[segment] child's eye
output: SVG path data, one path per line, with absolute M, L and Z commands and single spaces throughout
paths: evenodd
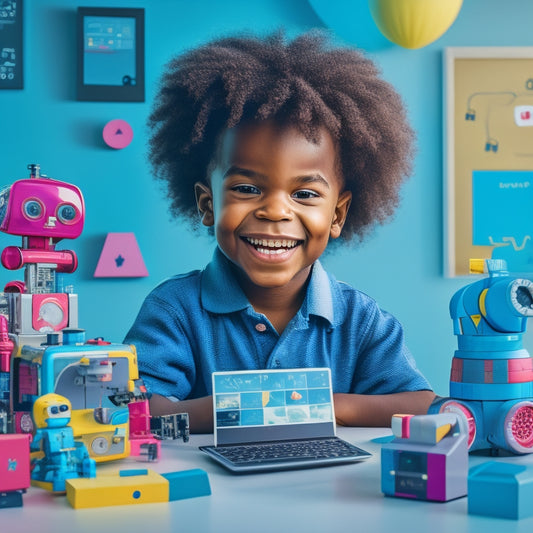
M 260 194 L 260 190 L 256 187 L 252 185 L 246 184 L 242 184 L 231 187 L 231 190 L 239 193 L 248 195 L 249 194 Z
M 313 191 L 309 190 L 300 190 L 294 193 L 293 192 L 293 197 L 297 198 L 298 199 L 310 199 L 319 197 L 319 194 Z

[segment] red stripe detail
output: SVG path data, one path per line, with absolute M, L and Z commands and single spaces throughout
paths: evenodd
M 485 360 L 484 363 L 484 382 L 487 383 L 493 383 L 493 360 Z
M 529 358 L 521 358 L 517 359 L 512 359 L 508 360 L 508 383 L 521 383 L 526 382 L 533 381 L 533 359 Z
M 458 358 L 453 358 L 452 361 L 451 373 L 450 380 L 453 382 L 462 382 L 463 366 L 463 360 Z

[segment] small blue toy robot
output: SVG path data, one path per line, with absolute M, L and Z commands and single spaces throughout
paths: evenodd
M 74 440 L 73 431 L 69 424 L 71 416 L 71 405 L 69 399 L 54 393 L 49 393 L 38 398 L 35 402 L 33 408 L 33 414 L 36 430 L 30 449 L 45 454 L 33 461 L 31 477 L 31 484 L 59 493 L 66 491 L 65 480 L 80 477 L 96 477 L 96 462 L 89 457 L 87 449 L 83 443 Z
M 515 454 L 533 453 L 533 360 L 522 343 L 528 317 L 533 316 L 533 281 L 510 276 L 504 260 L 476 260 L 471 262 L 471 272 L 483 273 L 484 262 L 488 276 L 461 289 L 451 298 L 450 312 L 458 345 L 452 363 L 449 398 L 436 398 L 427 413 L 452 412 L 465 414 L 469 426 L 469 450 L 488 449 L 495 455 L 500 449 Z

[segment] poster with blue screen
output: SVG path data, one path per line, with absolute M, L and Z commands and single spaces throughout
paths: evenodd
M 93 101 L 144 101 L 144 9 L 110 8 L 78 8 L 78 83 L 77 92 L 78 100 Z

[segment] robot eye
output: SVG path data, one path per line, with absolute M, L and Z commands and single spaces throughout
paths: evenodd
M 60 413 L 63 413 L 69 410 L 69 409 L 68 405 L 64 404 L 63 404 L 59 406 L 55 405 L 48 408 L 48 413 L 52 415 L 56 415 Z
M 32 220 L 38 219 L 42 216 L 43 212 L 43 206 L 39 201 L 34 199 L 30 199 L 23 203 L 23 212 L 26 217 Z
M 68 224 L 74 222 L 78 214 L 77 209 L 73 205 L 69 204 L 63 204 L 58 207 L 57 212 L 57 216 L 59 220 L 63 223 Z

